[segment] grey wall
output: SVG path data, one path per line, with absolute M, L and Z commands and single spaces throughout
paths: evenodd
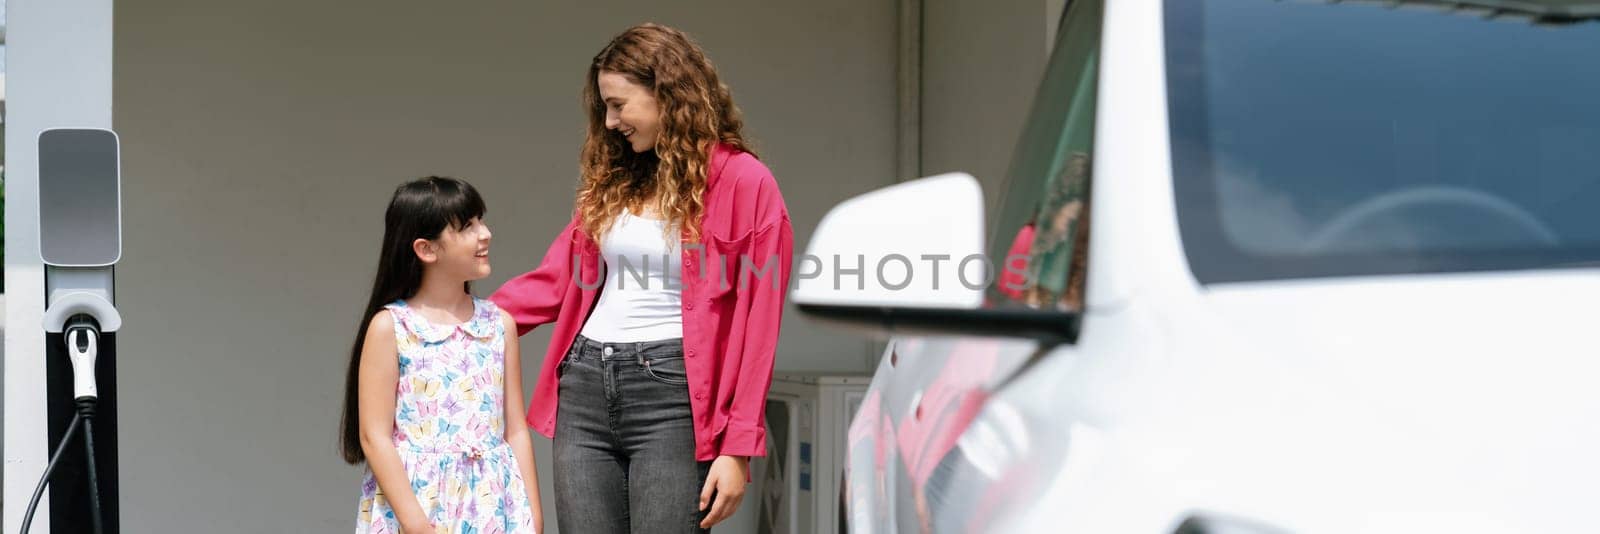
M 335 439 L 347 352 L 372 273 L 387 194 L 404 179 L 434 172 L 471 179 L 489 200 L 496 273 L 477 287 L 484 293 L 534 264 L 569 214 L 583 124 L 577 100 L 587 62 L 609 37 L 632 23 L 653 20 L 679 26 L 698 37 L 731 85 L 762 155 L 781 182 L 801 244 L 831 204 L 894 180 L 894 0 L 607 2 L 270 1 L 141 0 L 116 2 L 115 123 L 123 142 L 126 254 L 118 269 L 119 304 L 127 318 L 120 353 L 122 511 L 126 532 L 337 532 L 350 528 L 360 473 L 336 460 Z M 869 343 L 817 327 L 792 313 L 787 318 L 778 366 L 791 371 L 866 371 Z M 551 493 L 548 442 L 537 439 L 546 497 Z M 543 348 L 549 336 L 543 329 L 523 339 L 525 346 Z M 530 384 L 543 350 L 533 349 L 527 366 Z
M 923 26 L 921 163 L 923 176 L 961 170 L 977 177 L 983 186 L 988 211 L 998 208 L 999 187 L 1042 73 L 1048 50 L 1050 21 L 1059 14 L 1062 0 L 1013 0 L 1001 2 L 978 0 L 924 0 Z

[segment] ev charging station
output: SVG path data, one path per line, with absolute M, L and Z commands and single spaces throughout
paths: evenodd
M 120 526 L 117 439 L 116 336 L 123 321 L 115 306 L 114 265 L 121 257 L 121 187 L 119 141 L 111 130 L 113 0 L 8 0 L 6 18 L 6 294 L 4 442 L 4 511 L 0 534 L 118 532 Z M 37 507 L 29 507 L 38 489 Z M 40 486 L 48 470 L 48 484 Z
M 56 531 L 103 533 L 107 524 L 116 532 L 115 334 L 123 322 L 113 302 L 113 266 L 121 257 L 121 200 L 119 143 L 114 131 L 90 128 L 54 128 L 43 131 L 38 138 L 40 255 L 45 268 L 46 305 L 41 326 L 46 338 L 48 444 L 53 452 L 28 505 L 20 532 L 28 532 L 45 489 L 51 491 L 49 514 Z

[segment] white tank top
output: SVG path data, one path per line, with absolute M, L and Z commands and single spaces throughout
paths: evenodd
M 580 332 L 584 337 L 602 342 L 641 342 L 682 337 L 681 280 L 681 250 L 677 241 L 664 239 L 663 228 L 667 221 L 637 217 L 625 209 L 601 241 L 600 252 L 606 266 L 605 282 L 596 307 Z

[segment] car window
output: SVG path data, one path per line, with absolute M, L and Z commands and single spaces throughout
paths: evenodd
M 1065 11 L 1057 42 L 1007 174 L 1006 186 L 989 251 L 998 271 L 987 295 L 992 305 L 1075 312 L 1082 309 L 1090 209 L 1089 196 L 1093 168 L 1092 153 L 1097 100 L 1098 60 L 1102 6 L 1100 2 L 1075 2 Z
M 1421 6 L 1255 0 L 1167 0 L 1165 15 L 1167 72 L 1174 188 L 1184 248 L 1194 275 L 1203 283 L 1313 277 L 1566 267 L 1600 263 L 1600 74 L 1588 59 L 1600 48 L 1600 22 L 1582 18 L 1539 18 L 1508 11 L 1489 18 L 1467 10 L 1425 9 Z

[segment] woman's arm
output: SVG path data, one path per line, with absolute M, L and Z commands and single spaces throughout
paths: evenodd
M 766 277 L 748 280 L 748 290 L 739 296 L 739 306 L 749 306 L 737 370 L 737 379 L 729 411 L 729 418 L 719 454 L 729 456 L 765 456 L 764 410 L 772 378 L 775 355 L 787 290 L 790 280 L 792 257 L 792 230 L 786 215 L 782 221 L 756 234 L 751 251 L 752 261 L 763 262 L 775 261 L 776 265 Z
M 393 321 L 390 311 L 384 310 L 376 314 L 370 322 L 363 345 L 359 367 L 358 406 L 360 441 L 366 460 L 402 527 L 407 534 L 433 532 L 431 521 L 422 509 L 412 491 L 410 481 L 393 442 L 394 421 L 396 412 L 396 394 L 399 377 L 397 346 Z
M 744 320 L 731 326 L 743 333 L 737 346 L 730 345 L 727 349 L 737 357 L 730 363 L 736 376 L 725 429 L 719 439 L 719 455 L 739 457 L 765 456 L 764 411 L 772 377 L 775 355 L 793 261 L 793 235 L 788 210 L 776 180 L 763 164 L 749 156 L 737 156 L 724 167 L 724 180 L 734 180 L 734 200 L 749 207 L 751 219 L 747 223 L 753 232 L 734 285 L 737 289 L 734 316 Z
M 491 300 L 510 315 L 514 322 L 516 336 L 522 336 L 537 326 L 556 321 L 566 292 L 571 284 L 575 260 L 573 242 L 581 228 L 578 224 L 578 219 L 574 218 L 549 246 L 539 266 L 532 270 L 508 281 L 490 296 Z
M 777 342 L 792 260 L 792 229 L 785 213 L 780 221 L 756 233 L 751 252 L 751 261 L 761 263 L 753 268 L 759 271 L 773 267 L 764 277 L 747 280 L 740 274 L 741 293 L 738 298 L 740 306 L 748 306 L 744 327 L 746 333 L 737 366 L 737 380 L 730 408 L 729 421 L 721 438 L 721 447 L 700 494 L 700 510 L 709 510 L 700 525 L 707 529 L 731 516 L 740 505 L 750 478 L 749 457 L 765 455 L 764 409 L 771 382 Z
M 542 532 L 542 506 L 540 496 L 540 488 L 531 438 L 525 421 L 520 356 L 520 344 L 517 336 L 505 335 L 504 396 L 505 439 L 511 447 L 514 454 L 528 494 L 535 532 Z M 513 332 L 517 325 L 509 313 L 502 312 L 502 321 L 505 325 L 507 333 Z

